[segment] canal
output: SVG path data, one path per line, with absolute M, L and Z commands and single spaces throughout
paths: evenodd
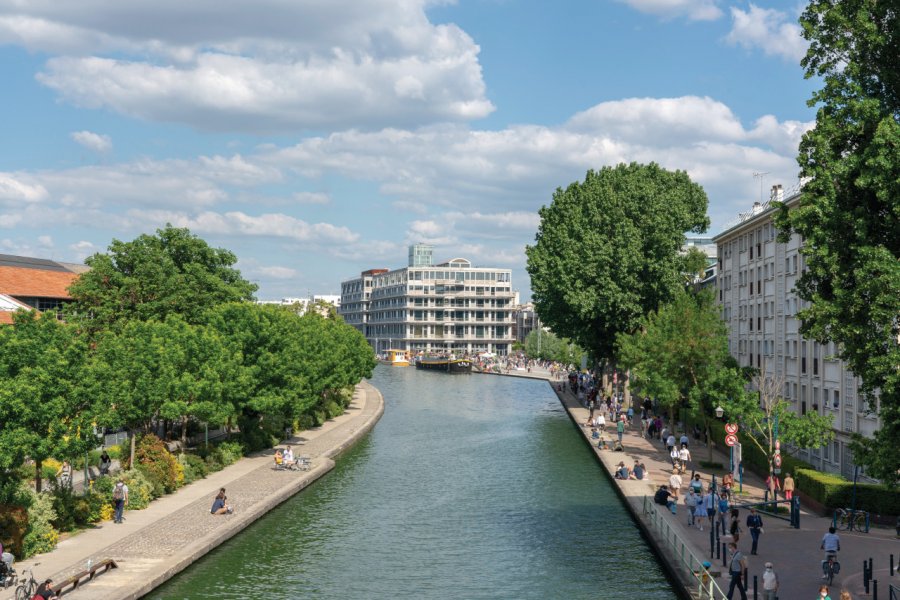
M 672 599 L 676 597 L 662 569 L 546 382 L 495 376 L 457 376 L 378 365 L 372 382 L 384 395 L 386 413 L 370 435 L 338 459 L 336 469 L 151 594 L 156 599 L 460 599 Z

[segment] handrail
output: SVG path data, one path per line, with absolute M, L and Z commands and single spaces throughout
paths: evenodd
M 704 560 L 699 559 L 671 526 L 661 513 L 658 507 L 649 496 L 644 496 L 644 514 L 655 531 L 660 536 L 677 560 L 673 565 L 689 580 L 693 580 L 697 587 L 697 599 L 727 600 L 727 596 L 715 580 L 708 569 L 703 566 Z

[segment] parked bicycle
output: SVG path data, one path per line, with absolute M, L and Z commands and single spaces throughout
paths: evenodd
M 36 592 L 39 584 L 33 577 L 33 568 L 23 570 L 22 575 L 20 579 L 21 583 L 17 587 L 15 591 L 15 600 L 30 600 Z
M 869 533 L 869 513 L 865 511 L 849 509 L 836 509 L 833 519 L 833 524 L 836 529 L 853 531 L 854 530 L 866 533 Z

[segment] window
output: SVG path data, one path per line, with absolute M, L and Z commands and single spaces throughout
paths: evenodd
M 840 406 L 840 394 L 839 390 L 834 390 L 833 393 L 833 407 L 837 410 Z

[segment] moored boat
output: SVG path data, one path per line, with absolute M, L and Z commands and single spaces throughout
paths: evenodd
M 419 357 L 415 362 L 417 368 L 422 369 L 439 371 L 451 373 L 471 373 L 472 365 L 472 361 L 467 358 L 456 359 L 445 357 Z
M 408 354 L 406 350 L 396 349 L 389 349 L 384 352 L 386 357 L 385 362 L 393 366 L 400 366 L 404 367 L 410 365 Z

